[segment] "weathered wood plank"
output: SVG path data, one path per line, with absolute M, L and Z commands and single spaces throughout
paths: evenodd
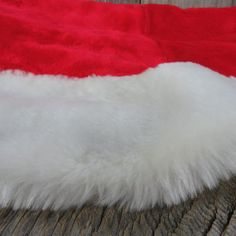
M 190 7 L 223 7 L 232 6 L 232 0 L 141 0 L 141 3 L 153 3 L 166 4 L 170 4 L 185 8 Z
M 4 209 L 0 210 L 0 236 L 64 236 L 91 236 L 128 236 L 132 235 L 137 236 L 146 236 L 173 235 L 177 236 L 202 235 L 214 236 L 221 235 L 227 235 L 231 236 L 236 235 L 236 176 L 230 180 L 226 182 L 222 182 L 215 190 L 211 191 L 207 190 L 196 198 L 175 206 L 169 208 L 165 207 L 161 208 L 157 206 L 153 209 L 147 210 L 140 212 L 128 212 L 115 206 L 107 208 L 90 205 L 76 210 L 72 209 L 65 211 L 59 211 L 55 212 L 49 211 L 31 211 L 23 210 L 15 211 L 8 209 Z

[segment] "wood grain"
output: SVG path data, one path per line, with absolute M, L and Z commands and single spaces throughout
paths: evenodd
M 34 211 L 22 210 L 14 211 L 10 209 L 0 209 L 0 236 L 64 236 L 85 236 L 89 235 L 98 236 L 127 236 L 131 235 L 138 236 L 154 236 L 165 235 L 186 236 L 190 235 L 195 236 L 206 235 L 210 236 L 225 235 L 232 236 L 236 235 L 236 177 L 228 181 L 220 183 L 218 187 L 212 191 L 206 190 L 196 198 L 175 206 L 169 208 L 165 207 L 161 208 L 157 206 L 153 209 L 140 212 L 128 212 L 124 209 L 120 209 L 115 206 L 110 208 L 94 206 L 93 205 L 85 206 L 81 209 L 70 209 L 66 211 Z
M 170 4 L 186 8 L 189 7 L 223 7 L 232 6 L 232 0 L 141 0 L 141 3 L 153 3 L 166 4 Z

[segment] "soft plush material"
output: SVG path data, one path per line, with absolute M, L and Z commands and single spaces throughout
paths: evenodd
M 19 69 L 37 74 L 61 74 L 69 76 L 84 77 L 94 74 L 99 75 L 116 75 L 120 76 L 140 73 L 149 68 L 165 62 L 190 61 L 203 65 L 228 76 L 236 74 L 236 24 L 236 7 L 226 8 L 189 9 L 185 10 L 172 6 L 162 5 L 134 5 L 88 2 L 82 2 L 78 0 L 0 0 L 0 69 Z
M 0 0 L 0 178 L 0 205 L 4 207 L 9 205 L 15 208 L 44 208 L 60 209 L 74 206 L 78 207 L 89 201 L 105 205 L 117 204 L 139 210 L 159 204 L 171 205 L 194 196 L 206 187 L 213 188 L 221 180 L 236 174 L 236 77 L 236 8 L 212 9 L 214 8 L 182 10 L 176 7 L 161 5 L 129 5 L 61 0 L 38 1 L 34 0 Z

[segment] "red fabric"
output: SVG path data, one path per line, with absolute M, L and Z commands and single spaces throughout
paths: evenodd
M 150 67 L 154 67 L 160 63 L 176 61 L 190 61 L 202 64 L 223 74 L 236 76 L 236 8 L 228 8 L 218 9 L 214 8 L 202 9 L 191 9 L 183 10 L 177 7 L 162 5 L 135 5 L 88 2 L 82 2 L 71 0 L 0 0 L 0 69 L 20 69 L 38 74 L 62 74 L 81 77 L 93 74 L 102 75 L 128 75 L 138 73 Z

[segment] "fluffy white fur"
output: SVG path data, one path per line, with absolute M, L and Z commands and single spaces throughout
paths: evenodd
M 174 204 L 194 195 L 205 187 L 212 188 L 222 179 L 226 179 L 236 172 L 236 80 L 228 78 L 201 66 L 191 63 L 166 63 L 137 75 L 119 78 L 110 76 L 102 77 L 95 76 L 79 80 L 69 80 L 63 76 L 35 75 L 18 71 L 4 71 L 0 73 L 0 205 L 4 207 L 10 205 L 16 208 L 65 208 L 73 206 L 80 206 L 89 200 L 94 200 L 99 204 L 113 204 L 117 202 L 132 209 L 141 209 L 159 204 Z

